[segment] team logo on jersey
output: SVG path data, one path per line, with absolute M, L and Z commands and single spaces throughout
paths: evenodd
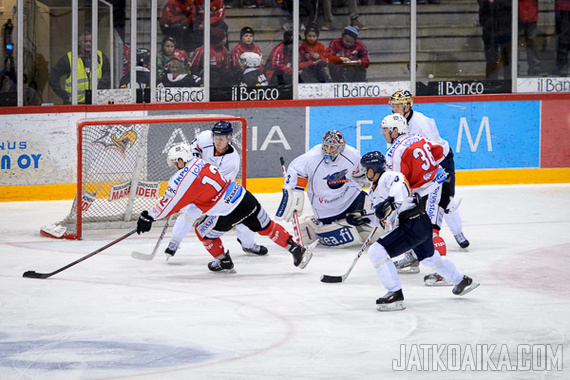
M 323 178 L 323 179 L 327 181 L 327 185 L 328 185 L 330 189 L 336 189 L 340 188 L 346 183 L 349 181 L 346 177 L 347 171 L 349 170 L 345 169 L 341 171 L 334 173 L 333 174 Z
M 97 138 L 93 143 L 95 145 L 99 145 L 103 146 L 104 150 L 114 150 L 120 153 L 125 158 L 125 153 L 128 148 L 134 145 L 138 137 L 137 133 L 131 129 L 125 132 L 116 126 L 106 126 L 100 133 L 101 137 Z

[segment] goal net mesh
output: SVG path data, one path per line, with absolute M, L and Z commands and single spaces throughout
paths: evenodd
M 159 116 L 109 120 L 103 119 L 85 120 L 78 122 L 78 159 L 77 194 L 70 213 L 65 219 L 50 226 L 44 226 L 41 230 L 42 235 L 59 238 L 80 239 L 83 229 L 134 228 L 141 212 L 154 206 L 164 193 L 167 187 L 169 179 L 176 170 L 167 164 L 167 153 L 171 146 L 182 142 L 190 144 L 199 133 L 205 130 L 211 130 L 216 122 L 222 120 L 231 122 L 234 130 L 232 145 L 239 153 L 243 162 L 236 180 L 245 186 L 246 170 L 246 153 L 245 149 L 246 123 L 243 118 L 221 115 L 189 115 L 187 116 Z

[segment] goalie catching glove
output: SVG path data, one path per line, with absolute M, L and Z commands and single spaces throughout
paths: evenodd
M 137 234 L 139 234 L 150 231 L 152 224 L 154 220 L 148 213 L 146 210 L 141 213 L 137 222 Z
M 389 196 L 375 207 L 375 214 L 380 221 L 384 221 L 397 207 L 395 203 L 393 202 L 395 201 L 394 197 L 390 196 Z
M 295 211 L 299 214 L 301 214 L 303 209 L 304 201 L 304 192 L 301 190 L 293 190 L 287 186 L 283 186 L 282 189 L 283 193 L 282 197 L 281 202 L 276 213 L 276 218 L 279 220 L 284 220 L 288 222 L 290 221 Z

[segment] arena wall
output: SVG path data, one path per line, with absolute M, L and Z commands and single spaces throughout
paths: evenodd
M 288 162 L 320 142 L 323 134 L 329 129 L 338 129 L 344 134 L 348 143 L 364 153 L 373 150 L 385 151 L 386 143 L 379 131 L 379 123 L 391 111 L 385 98 L 281 101 L 263 102 L 223 102 L 202 104 L 188 103 L 91 106 L 10 107 L 0 108 L 0 187 L 0 201 L 72 199 L 75 195 L 76 167 L 76 122 L 81 119 L 103 117 L 122 117 L 156 115 L 219 113 L 244 117 L 248 123 L 248 189 L 257 192 L 279 192 L 282 184 L 280 155 Z M 455 153 L 458 185 L 555 183 L 570 183 L 570 94 L 538 94 L 530 95 L 441 96 L 416 97 L 414 108 L 435 119 L 441 134 L 450 144 Z M 190 140 L 195 136 L 185 136 Z

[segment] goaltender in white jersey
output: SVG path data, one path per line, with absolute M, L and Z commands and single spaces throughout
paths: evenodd
M 287 169 L 282 201 L 277 212 L 277 217 L 289 221 L 295 211 L 300 215 L 303 209 L 305 187 L 315 218 L 306 218 L 300 225 L 304 243 L 308 244 L 318 239 L 321 244 L 329 246 L 342 247 L 361 243 L 360 233 L 366 234 L 371 230 L 364 225 L 370 220 L 347 217 L 347 213 L 366 208 L 367 196 L 358 181 L 365 179 L 360 170 L 360 155 L 356 149 L 347 145 L 341 132 L 332 129 L 325 134 L 321 144 L 317 145 L 304 154 L 293 160 Z
M 211 130 L 201 131 L 196 138 L 192 141 L 191 148 L 193 156 L 201 158 L 205 161 L 217 167 L 221 174 L 226 178 L 233 180 L 237 177 L 240 167 L 240 157 L 236 149 L 231 145 L 231 141 L 233 134 L 233 127 L 230 122 L 222 121 L 218 121 Z M 194 223 L 194 219 L 186 209 L 177 219 L 173 228 L 173 233 L 169 244 L 164 253 L 169 257 L 173 256 L 178 248 L 181 242 L 191 229 Z M 258 255 L 265 255 L 268 251 L 266 247 L 255 243 L 254 237 L 254 233 L 248 229 L 244 224 L 238 224 L 236 228 L 238 239 L 244 251 Z

